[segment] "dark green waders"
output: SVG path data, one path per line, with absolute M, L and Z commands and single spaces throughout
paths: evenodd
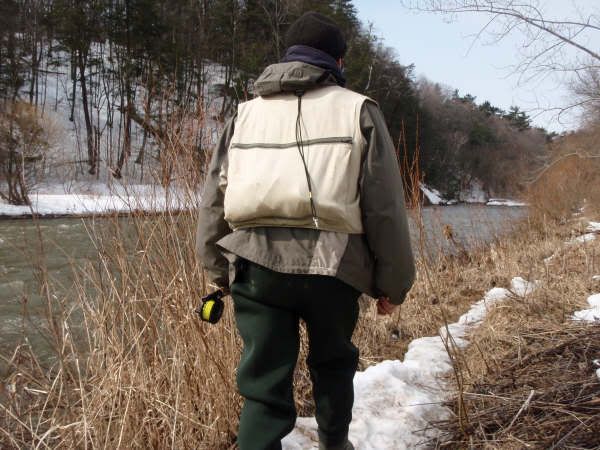
M 350 341 L 359 313 L 358 290 L 333 277 L 314 275 L 292 275 L 276 272 L 243 260 L 231 289 L 234 302 L 236 323 L 244 343 L 244 347 L 237 374 L 238 389 L 245 400 L 240 419 L 238 442 L 240 450 L 281 450 L 281 439 L 293 429 L 296 417 L 293 395 L 293 373 L 299 350 L 299 318 L 305 320 L 309 338 L 309 355 L 307 360 L 312 380 L 320 442 L 327 448 L 342 445 L 346 441 L 353 402 L 353 378 L 358 364 L 358 350 Z

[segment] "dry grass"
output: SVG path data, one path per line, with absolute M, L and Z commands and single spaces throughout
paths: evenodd
M 468 410 L 468 425 L 460 432 L 451 426 L 454 436 L 442 447 L 451 448 L 596 448 L 600 445 L 600 381 L 594 372 L 597 368 L 591 360 L 600 356 L 600 325 L 591 325 L 570 324 L 548 328 L 527 327 L 513 337 L 520 342 L 520 348 L 495 359 L 487 374 L 469 379 L 468 391 L 463 394 Z
M 453 419 L 441 425 L 448 434 L 440 446 L 446 448 L 598 448 L 600 444 L 600 382 L 594 372 L 593 360 L 600 358 L 600 324 L 584 326 L 570 321 L 573 311 L 587 307 L 586 297 L 600 291 L 600 282 L 591 280 L 593 275 L 600 273 L 600 244 L 598 240 L 577 245 L 566 243 L 584 232 L 587 221 L 578 218 L 561 224 L 546 217 L 543 222 L 536 217 L 530 235 L 519 250 L 503 256 L 513 262 L 505 273 L 540 281 L 538 288 L 525 298 L 514 297 L 496 306 L 470 337 L 471 345 L 466 349 L 453 355 L 458 372 L 457 395 L 450 405 L 455 414 Z M 563 210 L 560 215 L 566 216 L 568 212 Z
M 85 267 L 73 267 L 76 283 L 66 295 L 59 296 L 42 261 L 36 266 L 40 290 L 46 299 L 47 315 L 45 333 L 53 350 L 52 359 L 40 360 L 26 340 L 6 358 L 9 368 L 0 385 L 0 448 L 135 448 L 222 449 L 233 448 L 241 399 L 235 390 L 235 369 L 239 358 L 240 346 L 229 301 L 222 321 L 216 327 L 200 322 L 192 311 L 205 289 L 204 278 L 194 254 L 195 216 L 190 213 L 172 214 L 168 213 L 152 217 L 136 214 L 126 220 L 105 221 L 97 227 L 91 222 L 89 231 L 99 256 Z M 361 368 L 388 358 L 401 358 L 412 339 L 435 334 L 444 323 L 454 321 L 492 286 L 508 286 L 509 275 L 518 274 L 528 278 L 539 277 L 531 264 L 533 251 L 548 257 L 561 236 L 553 224 L 538 221 L 535 228 L 528 228 L 467 254 L 456 241 L 456 256 L 419 257 L 417 281 L 401 310 L 388 318 L 377 318 L 373 301 L 361 301 L 361 314 L 354 338 L 361 351 Z M 305 366 L 306 338 L 303 334 L 301 353 L 295 379 L 299 414 L 311 414 L 310 385 Z M 425 240 L 421 223 L 420 253 L 425 255 Z M 571 305 L 564 304 L 563 315 L 570 311 Z M 461 385 L 467 379 L 462 375 L 456 378 Z M 453 236 L 449 228 L 442 240 Z
M 600 214 L 600 189 L 594 188 L 600 185 L 600 150 L 597 143 L 600 136 L 600 129 L 598 125 L 592 124 L 581 130 L 555 139 L 547 148 L 552 162 L 539 172 L 528 188 L 526 193 L 532 206 L 532 216 L 535 220 L 542 221 L 549 219 L 567 221 L 572 213 L 585 206 L 587 214 Z
M 240 400 L 235 388 L 235 369 L 239 356 L 240 346 L 229 302 L 223 318 L 217 326 L 201 323 L 192 311 L 204 289 L 204 278 L 194 255 L 195 216 L 189 213 L 167 214 L 154 217 L 136 215 L 126 220 L 105 221 L 97 227 L 91 221 L 89 232 L 97 248 L 98 258 L 83 268 L 74 267 L 76 283 L 66 296 L 58 298 L 43 264 L 38 266 L 40 287 L 47 301 L 46 335 L 53 349 L 53 359 L 41 361 L 25 341 L 7 359 L 10 369 L 3 381 L 0 397 L 0 448 L 167 448 L 230 449 L 235 441 Z M 491 248 L 456 257 L 441 256 L 434 260 L 419 260 L 418 279 L 401 311 L 386 319 L 377 318 L 373 302 L 364 300 L 354 339 L 361 350 L 362 368 L 383 359 L 400 358 L 412 338 L 435 334 L 445 320 L 454 321 L 491 285 L 506 285 L 505 273 L 513 273 L 499 255 L 510 253 L 522 244 L 512 238 L 496 242 Z M 305 369 L 306 339 L 303 339 L 302 352 L 296 376 L 297 402 L 300 415 L 312 412 L 309 380 Z

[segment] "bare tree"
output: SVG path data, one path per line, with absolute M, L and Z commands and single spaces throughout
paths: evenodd
M 451 17 L 461 14 L 475 13 L 486 15 L 489 19 L 476 36 L 477 40 L 486 36 L 492 40 L 487 43 L 496 43 L 515 32 L 521 33 L 523 40 L 520 50 L 520 57 L 514 69 L 520 78 L 519 82 L 526 82 L 553 74 L 564 74 L 579 82 L 580 94 L 586 94 L 585 89 L 581 89 L 581 81 L 585 80 L 585 85 L 590 86 L 588 82 L 600 78 L 600 53 L 594 44 L 600 37 L 600 2 L 573 2 L 573 17 L 561 18 L 552 18 L 541 0 L 524 0 L 517 2 L 513 0 L 401 0 L 404 6 L 413 10 L 445 14 Z M 598 101 L 598 92 L 591 96 L 579 95 L 570 104 L 555 108 L 560 113 L 566 110 Z
M 600 71 L 598 66 L 591 66 L 583 71 L 577 71 L 570 87 L 578 103 L 583 106 L 585 114 L 583 120 L 584 124 L 589 125 L 600 123 Z
M 281 48 L 283 40 L 282 31 L 282 25 L 285 24 L 288 19 L 289 9 L 289 2 L 282 0 L 269 1 L 265 0 L 261 0 L 259 3 L 268 19 L 270 25 L 272 29 L 273 44 L 277 57 L 281 56 Z

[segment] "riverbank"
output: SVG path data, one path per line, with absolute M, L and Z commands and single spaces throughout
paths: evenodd
M 479 204 L 491 206 L 525 207 L 529 205 L 524 201 L 513 199 L 489 197 L 479 184 L 477 184 L 469 189 L 459 193 L 457 198 L 447 199 L 436 189 L 428 186 L 421 182 L 419 186 L 422 196 L 423 203 L 427 205 L 442 206 L 450 206 L 458 204 Z
M 191 195 L 187 190 L 174 188 L 166 189 L 159 185 L 146 184 L 130 185 L 116 184 L 110 187 L 101 183 L 95 183 L 87 184 L 80 183 L 70 185 L 52 184 L 40 187 L 29 196 L 32 205 L 11 205 L 0 199 L 0 219 L 33 218 L 65 218 L 70 217 L 74 218 L 137 214 L 142 213 L 155 214 L 167 211 L 174 212 L 190 209 L 195 203 L 195 194 Z
M 369 367 L 355 377 L 355 406 L 349 435 L 357 448 L 368 450 L 383 449 L 409 449 L 433 446 L 447 448 L 481 448 L 488 445 L 498 448 L 550 448 L 559 442 L 590 448 L 600 445 L 600 405 L 597 401 L 600 394 L 600 296 L 588 294 L 600 290 L 600 224 L 580 218 L 563 225 L 549 224 L 540 230 L 526 225 L 507 241 L 465 258 L 462 274 L 455 286 L 463 295 L 474 280 L 469 276 L 474 262 L 478 268 L 477 274 L 498 272 L 499 278 L 480 278 L 479 288 L 487 287 L 487 291 L 454 324 L 454 315 L 448 314 L 437 334 L 411 340 L 402 358 L 387 360 Z M 317 434 L 315 418 L 300 418 L 293 433 L 284 440 L 285 450 L 316 449 Z M 448 287 L 448 268 L 431 275 L 442 278 L 442 286 Z M 414 318 L 403 313 L 400 323 L 410 324 Z M 513 355 L 507 362 L 500 356 L 507 351 Z M 484 370 L 485 376 L 476 377 L 477 370 Z M 592 321 L 592 325 L 582 324 L 582 320 Z
M 463 350 L 454 348 L 455 373 L 449 382 L 457 392 L 449 405 L 452 411 L 449 418 L 435 424 L 443 431 L 439 443 L 445 448 L 600 448 L 600 266 L 600 224 L 580 216 L 560 226 L 549 228 L 543 239 L 528 247 L 528 252 L 515 268 L 537 280 L 536 289 L 526 297 L 517 295 L 490 309 L 485 321 L 469 335 L 470 346 Z
M 127 185 L 116 183 L 112 186 L 102 183 L 73 183 L 66 185 L 57 183 L 38 186 L 30 195 L 31 205 L 12 205 L 0 198 L 0 219 L 59 218 L 74 218 L 97 217 L 117 215 L 124 216 L 143 213 L 154 214 L 165 212 L 174 212 L 192 209 L 196 203 L 199 193 L 190 193 L 188 189 L 180 189 L 175 186 L 168 189 L 152 184 L 137 184 Z M 436 206 L 451 206 L 460 204 L 513 207 L 527 207 L 526 203 L 517 200 L 486 198 L 474 198 L 468 201 L 444 200 L 438 191 L 422 185 L 421 188 L 427 203 Z
M 117 216 L 123 217 L 133 214 L 159 214 L 167 211 L 174 213 L 192 209 L 194 203 L 180 194 L 176 194 L 170 197 L 165 194 L 147 194 L 143 195 L 127 193 L 125 194 L 104 195 L 92 194 L 39 194 L 31 196 L 31 205 L 10 205 L 0 200 L 0 219 L 22 219 L 41 218 L 45 219 L 64 218 L 79 218 Z M 499 199 L 491 199 L 485 203 L 465 202 L 452 202 L 432 204 L 436 206 L 476 205 L 500 207 L 527 207 L 526 203 L 513 200 Z
M 62 296 L 47 282 L 47 298 L 52 314 L 44 323 L 57 354 L 48 361 L 42 361 L 25 342 L 6 358 L 11 367 L 2 380 L 0 421 L 0 443 L 15 448 L 33 445 L 67 448 L 90 446 L 118 448 L 127 443 L 128 448 L 166 447 L 216 449 L 230 448 L 235 439 L 240 400 L 235 390 L 235 373 L 240 347 L 229 302 L 222 320 L 216 327 L 200 323 L 192 312 L 203 289 L 203 279 L 189 242 L 193 242 L 195 217 L 185 212 L 177 218 L 159 215 L 151 224 L 134 217 L 125 229 L 120 221 L 108 222 L 94 238 L 101 261 L 79 270 L 74 287 Z M 450 246 L 457 246 L 454 256 L 439 254 L 432 258 L 419 257 L 417 280 L 403 307 L 389 318 L 377 318 L 372 300 L 361 300 L 361 316 L 353 339 L 361 350 L 360 371 L 367 371 L 385 361 L 406 361 L 409 344 L 419 338 L 437 335 L 439 329 L 458 320 L 492 288 L 510 288 L 513 276 L 544 281 L 532 261 L 551 257 L 558 244 L 573 238 L 562 226 L 551 223 L 540 226 L 524 221 L 508 236 L 499 237 L 490 244 L 465 250 L 445 228 L 438 231 Z M 442 438 L 437 415 L 398 416 L 386 436 L 394 440 L 393 430 L 402 430 L 414 442 Z M 300 363 L 295 376 L 298 412 L 307 418 L 314 414 L 305 362 L 307 343 L 303 333 Z M 397 392 L 363 390 L 362 398 L 388 400 L 387 406 L 400 414 L 417 410 L 413 397 L 401 397 Z M 353 436 L 369 448 L 385 449 L 376 446 L 370 433 Z M 427 239 L 422 236 L 413 241 L 421 256 Z M 75 322 L 87 324 L 86 333 L 73 334 Z M 133 250 L 122 243 L 136 229 Z M 564 309 L 582 309 L 574 300 L 566 300 Z M 414 373 L 417 378 L 431 368 L 420 366 Z M 390 449 L 404 448 L 396 441 Z M 309 445 L 317 444 L 308 432 Z M 375 414 L 367 407 L 364 414 Z M 376 379 L 374 385 L 386 386 Z M 504 302 L 496 309 L 504 311 Z

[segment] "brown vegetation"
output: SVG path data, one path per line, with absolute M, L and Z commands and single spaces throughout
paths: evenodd
M 597 139 L 600 134 L 600 129 L 590 127 L 579 132 L 556 139 L 551 146 L 553 161 L 540 171 L 537 176 L 529 185 L 527 194 L 536 219 L 566 220 L 572 213 L 584 207 L 589 214 L 600 211 L 600 153 L 600 149 L 596 148 Z
M 455 419 L 445 424 L 445 428 L 451 432 L 451 439 L 443 446 L 453 448 L 549 448 L 555 446 L 574 446 L 578 448 L 596 448 L 600 443 L 597 431 L 600 421 L 600 381 L 596 376 L 592 361 L 600 356 L 598 341 L 600 330 L 599 325 L 583 325 L 569 322 L 572 313 L 587 306 L 585 300 L 592 292 L 598 292 L 600 285 L 591 278 L 600 269 L 600 245 L 596 242 L 588 242 L 580 246 L 565 243 L 575 224 L 571 223 L 560 228 L 547 227 L 544 239 L 531 241 L 518 263 L 519 273 L 541 282 L 537 289 L 525 298 L 512 298 L 493 309 L 484 323 L 471 334 L 471 346 L 462 353 L 455 356 L 461 376 L 461 397 L 466 400 L 464 406 L 454 401 Z
M 126 222 L 115 220 L 110 227 L 97 228 L 90 222 L 90 233 L 98 250 L 98 260 L 83 268 L 75 268 L 77 282 L 68 295 L 55 299 L 56 293 L 44 267 L 39 265 L 40 287 L 47 299 L 47 336 L 54 350 L 53 358 L 41 360 L 25 340 L 6 360 L 10 370 L 3 377 L 3 391 L 0 395 L 0 442 L 4 447 L 73 448 L 91 447 L 126 448 L 186 448 L 219 449 L 230 448 L 234 441 L 240 400 L 235 388 L 235 371 L 240 347 L 229 302 L 223 320 L 216 326 L 201 323 L 193 312 L 205 284 L 193 251 L 195 217 L 188 212 L 177 216 L 166 214 L 151 218 L 139 215 Z M 383 359 L 400 358 L 413 338 L 435 334 L 445 320 L 454 321 L 493 284 L 505 285 L 508 269 L 490 256 L 516 246 L 508 239 L 470 256 L 419 259 L 419 279 L 401 311 L 386 319 L 377 318 L 373 302 L 364 299 L 355 339 L 361 350 L 361 369 Z M 304 365 L 307 344 L 304 338 L 296 382 L 299 414 L 312 412 L 309 382 Z
M 57 131 L 55 123 L 47 117 L 39 113 L 36 107 L 26 103 L 5 101 L 0 103 L 0 197 L 13 204 L 29 204 L 28 192 L 32 187 L 35 176 L 35 171 L 40 169 L 46 153 L 50 149 L 57 137 Z
M 597 178 L 599 172 L 589 169 L 590 163 L 575 155 L 564 159 L 548 169 L 532 187 L 530 201 L 533 207 L 528 236 L 522 249 L 506 255 L 515 265 L 508 273 L 540 281 L 537 289 L 525 298 L 513 297 L 494 308 L 481 326 L 472 332 L 468 349 L 453 355 L 458 375 L 457 396 L 450 404 L 455 413 L 454 418 L 441 425 L 449 434 L 440 446 L 447 448 L 598 448 L 600 444 L 600 384 L 593 361 L 600 357 L 600 329 L 598 324 L 583 325 L 570 320 L 574 311 L 587 307 L 586 298 L 600 290 L 600 283 L 591 278 L 600 272 L 600 245 L 597 239 L 577 244 L 571 239 L 584 233 L 588 218 L 595 218 L 600 205 Z M 585 216 L 572 216 L 573 206 L 584 206 Z
M 235 329 L 230 302 L 220 323 L 214 326 L 199 322 L 193 311 L 204 290 L 204 279 L 194 253 L 195 216 L 191 213 L 173 214 L 167 213 L 154 217 L 135 215 L 128 221 L 115 220 L 109 225 L 88 224 L 99 257 L 83 268 L 73 267 L 76 283 L 66 295 L 56 298 L 58 293 L 43 264 L 37 266 L 41 291 L 46 298 L 47 319 L 44 325 L 54 356 L 43 361 L 25 339 L 14 353 L 3 358 L 9 369 L 2 379 L 0 394 L 0 446 L 11 448 L 166 448 L 225 449 L 234 446 L 240 400 L 235 388 L 235 370 L 241 345 Z M 542 261 L 564 243 L 566 229 L 549 220 L 524 225 L 509 237 L 498 238 L 492 244 L 467 254 L 463 248 L 456 248 L 457 256 L 418 257 L 418 280 L 402 308 L 389 318 L 377 318 L 373 302 L 366 299 L 361 302 L 361 314 L 354 339 L 361 350 L 361 369 L 384 359 L 401 358 L 412 338 L 435 335 L 443 324 L 455 321 L 492 286 L 507 286 L 513 275 L 542 280 L 549 289 L 539 288 L 532 300 L 515 298 L 497 307 L 480 331 L 489 333 L 489 341 L 478 340 L 463 354 L 452 355 L 457 363 L 457 377 L 468 406 L 455 426 L 479 416 L 468 394 L 477 376 L 486 376 L 489 370 L 502 367 L 504 353 L 524 354 L 525 338 L 520 333 L 527 320 L 541 325 L 561 323 L 585 301 L 586 278 L 597 264 L 598 254 L 585 247 L 567 247 L 548 268 Z M 296 374 L 297 402 L 299 414 L 311 414 L 310 385 L 305 368 L 306 340 L 303 336 L 299 367 Z M 427 254 L 423 233 L 416 245 L 421 256 Z M 452 242 L 453 231 L 446 227 L 444 236 Z M 573 283 L 572 271 L 581 275 Z M 521 391 L 514 397 L 523 401 Z
M 597 368 L 591 359 L 600 355 L 600 326 L 575 324 L 544 326 L 541 322 L 532 327 L 519 320 L 521 326 L 511 337 L 521 345 L 519 349 L 512 348 L 499 356 L 497 348 L 489 348 L 490 344 L 497 344 L 504 337 L 496 336 L 481 337 L 484 341 L 481 351 L 492 350 L 492 358 L 484 362 L 490 365 L 482 376 L 479 372 L 481 368 L 470 358 L 472 374 L 468 379 L 468 391 L 463 393 L 467 407 L 461 434 L 454 430 L 454 437 L 442 446 L 446 448 L 567 448 L 598 448 L 600 444 L 600 400 L 600 381 L 594 372 Z

